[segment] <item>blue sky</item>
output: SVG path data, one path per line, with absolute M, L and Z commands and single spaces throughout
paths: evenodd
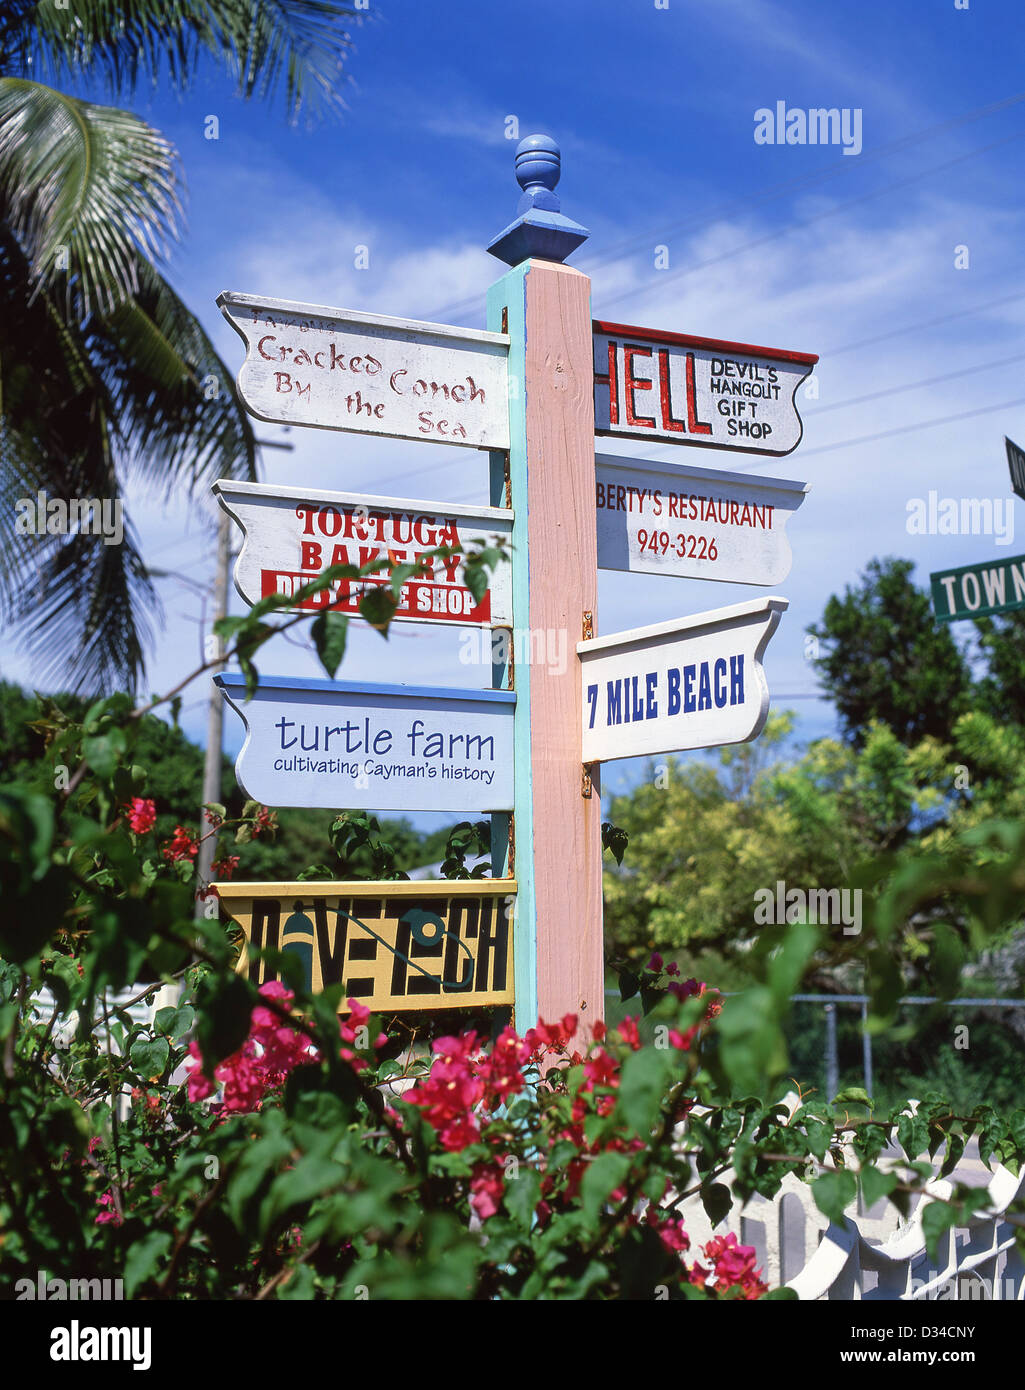
M 187 230 L 167 269 L 234 369 L 244 349 L 213 303 L 223 289 L 482 327 L 485 288 L 503 269 L 483 248 L 516 211 L 510 115 L 522 135 L 545 130 L 563 146 L 563 209 L 592 232 L 570 262 L 591 275 L 594 317 L 819 353 L 818 399 L 802 399 L 804 442 L 785 460 L 634 444 L 618 451 L 809 481 L 813 489 L 789 529 L 795 565 L 779 590 L 791 603 L 765 660 L 774 706 L 795 708 L 804 740 L 833 730 L 830 707 L 808 698 L 817 689 L 803 631 L 877 554 L 913 558 L 920 584 L 934 570 L 1025 550 L 1025 503 L 1010 547 L 997 548 L 993 536 L 908 535 L 908 501 L 921 496 L 1007 497 L 1004 433 L 1025 444 L 1025 383 L 1020 359 L 1025 306 L 1022 199 L 1025 107 L 1021 59 L 1025 12 L 1019 0 L 918 0 L 823 4 L 820 0 L 669 0 L 665 9 L 648 0 L 521 0 L 517 5 L 371 0 L 347 67 L 347 112 L 309 127 L 286 125 L 282 105 L 243 104 L 211 67 L 185 98 L 141 92 L 131 106 L 177 143 L 188 187 Z M 265 480 L 450 501 L 487 501 L 487 457 L 466 450 L 260 425 L 260 437 L 294 442 L 293 454 L 265 451 Z M 458 664 L 459 634 L 408 625 L 385 643 L 372 631 L 354 635 L 340 677 L 471 685 L 475 672 Z M 203 584 L 213 576 L 213 508 L 205 499 L 164 501 L 133 487 L 127 506 L 151 564 Z M 601 575 L 598 626 L 601 635 L 755 597 L 764 590 L 653 577 Z M 789 108 L 835 107 L 861 110 L 863 150 L 848 157 L 837 147 L 756 144 L 754 111 L 784 100 Z M 173 573 L 159 581 L 167 619 L 149 669 L 149 689 L 169 689 L 198 658 L 201 636 L 195 592 Z M 312 654 L 283 640 L 264 659 L 277 674 L 318 674 Z M 198 741 L 204 736 L 204 682 L 186 691 L 183 724 Z M 640 765 L 621 763 L 606 768 L 606 791 L 627 787 Z M 31 672 L 18 657 L 4 658 L 4 676 L 31 683 Z M 237 749 L 242 729 L 228 711 L 227 746 Z M 355 246 L 369 247 L 369 269 L 354 269 Z M 971 411 L 970 419 L 889 433 Z M 655 269 L 656 246 L 669 247 L 669 269 Z M 956 247 L 968 247 L 969 269 L 955 269 Z M 214 114 L 219 139 L 204 138 Z

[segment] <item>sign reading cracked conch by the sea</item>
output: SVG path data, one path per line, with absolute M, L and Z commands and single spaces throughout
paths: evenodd
M 227 292 L 218 295 L 217 304 L 246 344 L 247 355 L 237 379 L 239 396 L 250 413 L 265 421 L 375 434 L 487 449 L 506 449 L 509 445 L 507 370 L 509 335 Z
M 237 590 L 249 604 L 279 593 L 291 597 L 333 565 L 361 566 L 380 559 L 419 567 L 401 588 L 395 619 L 463 625 L 512 625 L 511 564 L 500 560 L 490 573 L 490 587 L 478 601 L 465 584 L 462 554 L 424 559 L 427 552 L 442 548 L 471 552 L 481 540 L 485 546 L 509 545 L 513 513 L 507 509 L 440 506 L 432 503 L 220 480 L 212 486 L 222 506 L 242 528 L 245 539 L 233 572 Z M 301 602 L 301 608 L 315 610 L 329 606 L 346 613 L 357 613 L 361 597 L 373 587 L 390 585 L 386 569 L 378 576 L 356 581 L 343 578 Z
M 792 551 L 784 527 L 806 497 L 807 483 L 600 454 L 596 458 L 596 503 L 598 564 L 600 568 L 729 582 L 774 585 L 785 579 L 791 569 Z
M 582 760 L 585 764 L 641 755 L 669 753 L 749 741 L 762 732 L 769 705 L 769 691 L 761 662 L 768 643 L 789 601 L 772 596 L 664 623 L 578 643 L 582 688 Z
M 214 680 L 246 725 L 246 739 L 236 762 L 236 778 L 245 795 L 272 807 L 351 808 L 397 811 L 491 812 L 513 808 L 513 729 L 514 691 L 429 688 L 262 676 L 253 697 L 247 701 L 244 677 L 228 673 Z
M 516 881 L 502 879 L 452 882 L 374 882 L 220 883 L 215 885 L 223 911 L 241 925 L 246 942 L 236 968 L 258 986 L 277 977 L 273 968 L 255 952 L 276 951 L 296 957 L 304 969 L 307 986 L 316 993 L 336 983 L 344 986 L 339 1011 L 346 1012 L 349 997 L 376 1011 L 504 1005 L 513 1003 L 513 933 Z
M 796 390 L 818 361 L 818 356 L 606 322 L 593 321 L 595 433 L 781 456 L 797 447 L 804 432 L 795 399 Z

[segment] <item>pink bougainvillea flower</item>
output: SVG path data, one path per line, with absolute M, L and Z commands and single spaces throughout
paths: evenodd
M 119 1226 L 123 1223 L 123 1219 L 116 1209 L 112 1192 L 108 1191 L 100 1196 L 97 1200 L 97 1205 L 108 1208 L 95 1217 L 95 1224 L 111 1224 Z
M 620 1024 L 618 1030 L 621 1039 L 635 1051 L 640 1050 L 641 1042 L 638 1029 L 638 1019 L 634 1016 L 627 1016 Z
M 194 859 L 198 851 L 198 841 L 182 826 L 178 825 L 170 842 L 163 846 L 162 852 L 165 858 L 170 862 L 186 859 Z
M 240 861 L 240 855 L 226 855 L 212 864 L 212 873 L 217 877 L 224 880 L 230 880 Z
M 504 1171 L 498 1164 L 476 1166 L 470 1183 L 471 1197 L 471 1204 L 479 1219 L 484 1220 L 496 1214 L 504 1189 Z
M 648 963 L 647 969 L 656 972 L 661 972 L 663 968 L 663 957 L 655 951 L 652 955 Z
M 126 812 L 130 829 L 135 833 L 140 834 L 146 833 L 153 828 L 156 818 L 156 809 L 154 800 L 135 797 L 127 806 Z

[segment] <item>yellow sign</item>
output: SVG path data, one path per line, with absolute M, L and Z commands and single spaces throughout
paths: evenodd
M 336 983 L 344 984 L 343 1001 L 351 997 L 377 1012 L 513 1004 L 513 922 L 516 887 L 515 879 L 431 882 L 372 882 L 222 883 L 215 885 L 224 912 L 239 923 L 247 940 L 237 967 L 257 985 L 277 976 L 265 961 L 250 957 L 250 948 L 294 953 L 304 964 L 308 985 L 314 993 Z

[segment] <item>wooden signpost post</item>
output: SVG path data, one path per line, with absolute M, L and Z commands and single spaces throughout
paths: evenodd
M 479 539 L 489 546 L 509 543 L 512 513 L 496 508 L 439 507 L 429 502 L 221 481 L 212 486 L 224 510 L 241 526 L 245 538 L 233 572 L 238 593 L 250 604 L 274 594 L 294 594 L 334 564 L 361 566 L 380 558 L 403 564 L 418 563 L 425 553 L 443 547 L 467 550 Z M 499 563 L 492 574 L 489 590 L 479 602 L 464 584 L 460 556 L 429 560 L 423 572 L 403 585 L 394 620 L 465 625 L 512 625 L 510 564 Z M 379 579 L 358 582 L 343 580 L 303 601 L 301 608 L 315 610 L 330 606 L 342 612 L 356 613 L 363 594 L 374 584 L 388 585 L 388 571 L 382 571 Z
M 599 568 L 741 583 L 772 585 L 781 582 L 791 570 L 792 553 L 785 526 L 804 500 L 808 484 L 667 463 L 658 463 L 598 454 L 596 486 L 598 562 Z
M 796 403 L 796 390 L 818 361 L 817 355 L 761 347 L 632 326 L 596 321 L 593 326 L 596 433 L 782 456 L 795 450 L 803 434 Z
M 243 968 L 262 981 L 261 948 L 299 955 L 313 989 L 341 981 L 349 994 L 382 1009 L 514 1004 L 518 1030 L 571 1014 L 579 1019 L 575 1047 L 587 1046 L 604 1011 L 600 763 L 608 759 L 711 746 L 755 737 L 769 705 L 761 657 L 787 603 L 774 596 L 605 638 L 596 636 L 597 568 L 771 585 L 787 574 L 792 556 L 784 528 L 807 491 L 803 483 L 595 455 L 595 433 L 776 455 L 792 452 L 802 436 L 794 395 L 817 357 L 591 320 L 590 279 L 562 262 L 589 234 L 559 209 L 559 147 L 547 136 L 531 136 L 517 147 L 518 216 L 487 248 L 511 268 L 487 293 L 487 333 L 238 294 L 222 294 L 217 302 L 247 345 L 237 389 L 248 410 L 262 420 L 484 448 L 490 452 L 490 508 L 468 509 L 421 501 L 219 483 L 214 490 L 246 534 L 235 580 L 245 601 L 295 591 L 333 563 L 364 564 L 378 554 L 408 564 L 436 545 L 508 542 L 513 563 L 493 573 L 490 592 L 474 604 L 455 562 L 405 584 L 399 619 L 499 627 L 544 638 L 541 651 L 576 646 L 579 664 L 520 658 L 492 670 L 494 690 L 476 691 L 262 677 L 251 700 L 240 676 L 220 677 L 219 685 L 248 728 L 236 773 L 248 795 L 273 805 L 491 813 L 493 879 L 462 884 L 225 884 L 217 890 L 249 942 Z M 352 612 L 360 596 L 343 584 L 309 606 Z

